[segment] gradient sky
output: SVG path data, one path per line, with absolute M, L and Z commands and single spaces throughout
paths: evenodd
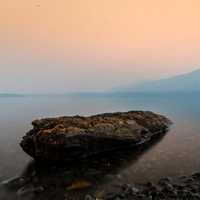
M 29 92 L 33 93 L 48 92 L 87 91 L 94 90 L 99 91 L 109 89 L 118 85 L 125 85 L 139 80 L 152 79 L 157 79 L 191 71 L 200 67 L 200 0 L 95 0 L 0 0 L 0 92 Z

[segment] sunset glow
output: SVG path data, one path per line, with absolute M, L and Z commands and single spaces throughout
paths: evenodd
M 0 13 L 0 90 L 4 92 L 58 92 L 71 91 L 106 90 L 123 83 L 127 84 L 139 80 L 160 78 L 191 71 L 200 67 L 200 28 L 199 24 L 200 20 L 200 0 L 170 0 L 166 1 L 154 0 L 142 0 L 138 1 L 134 0 L 59 0 L 55 1 L 51 0 L 9 0 L 5 1 L 1 0 Z

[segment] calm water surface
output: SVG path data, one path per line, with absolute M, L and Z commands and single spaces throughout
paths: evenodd
M 21 174 L 31 160 L 31 158 L 24 153 L 19 146 L 21 138 L 31 127 L 30 123 L 33 119 L 43 117 L 50 117 L 68 115 L 88 115 L 105 112 L 109 112 L 135 110 L 149 110 L 163 114 L 169 117 L 174 123 L 170 131 L 158 142 L 135 159 L 125 166 L 114 172 L 110 172 L 106 175 L 111 183 L 116 181 L 133 183 L 138 182 L 155 181 L 164 176 L 177 176 L 185 174 L 189 174 L 200 169 L 200 95 L 141 95 L 112 95 L 108 96 L 92 95 L 53 96 L 37 96 L 15 97 L 0 97 L 0 143 L 0 180 L 4 180 Z

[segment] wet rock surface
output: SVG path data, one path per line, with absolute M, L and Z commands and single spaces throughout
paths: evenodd
M 144 145 L 138 147 L 131 152 L 130 149 L 124 150 L 119 150 L 114 153 L 105 153 L 92 157 L 75 161 L 71 161 L 61 164 L 51 164 L 34 161 L 29 164 L 24 171 L 21 176 L 6 181 L 0 182 L 0 199 L 5 200 L 84 200 L 146 200 L 169 200 L 173 199 L 182 200 L 196 200 L 200 199 L 200 173 L 195 173 L 189 176 L 184 176 L 176 178 L 165 178 L 161 179 L 156 183 L 150 182 L 143 184 L 126 184 L 119 181 L 117 184 L 112 185 L 112 180 L 115 179 L 121 170 L 133 164 L 147 151 L 159 142 L 166 135 L 160 135 Z M 106 181 L 106 185 L 102 187 L 105 183 Z
M 0 184 L 0 196 L 2 200 L 47 200 L 45 199 L 52 200 L 200 200 L 200 173 L 198 172 L 188 176 L 184 176 L 176 178 L 165 178 L 161 179 L 157 184 L 150 182 L 143 184 L 123 184 L 119 183 L 117 187 L 115 185 L 114 189 L 108 192 L 94 192 L 91 188 L 92 183 L 87 180 L 82 180 L 76 181 L 71 184 L 69 183 L 66 185 L 62 176 L 60 178 L 58 173 L 56 173 L 53 180 L 51 173 L 49 178 L 44 179 L 43 180 L 44 176 L 38 177 L 33 174 L 29 179 L 26 177 L 19 177 Z
M 67 117 L 63 117 L 42 119 L 33 121 L 33 129 L 26 134 L 20 144 L 24 151 L 34 158 L 37 159 L 57 161 L 89 156 L 92 154 L 97 154 L 104 152 L 131 146 L 137 146 L 146 143 L 156 136 L 167 131 L 167 130 L 171 124 L 170 120 L 163 116 L 152 112 L 136 111 L 132 111 L 128 112 L 109 113 L 86 117 L 79 116 Z
M 170 120 L 163 116 L 150 112 L 134 111 L 123 113 L 112 113 L 97 115 L 89 117 L 83 117 L 79 116 L 52 118 L 37 120 L 33 121 L 33 129 L 28 132 L 23 138 L 21 145 L 25 152 L 36 159 L 28 165 L 20 176 L 0 183 L 0 199 L 5 200 L 78 200 L 90 200 L 97 199 L 108 200 L 114 199 L 118 200 L 123 199 L 152 199 L 154 194 L 166 197 L 165 192 L 173 191 L 177 194 L 179 190 L 183 190 L 182 183 L 176 182 L 178 189 L 175 190 L 175 186 L 168 179 L 157 185 L 150 183 L 143 185 L 127 185 L 119 181 L 117 188 L 107 187 L 112 184 L 121 171 L 136 162 L 140 156 L 160 141 L 164 136 L 171 124 Z M 190 180 L 194 181 L 192 193 L 197 194 L 198 189 L 198 174 L 189 179 L 185 177 L 184 183 Z M 188 184 L 184 189 L 187 193 Z M 63 160 L 66 162 L 54 162 Z
M 174 200 L 172 199 L 179 200 L 199 200 L 200 198 L 200 173 L 194 173 L 193 175 L 189 176 L 185 176 L 174 179 L 168 178 L 164 178 L 162 179 L 156 184 L 150 182 L 143 185 L 122 185 L 118 191 L 119 192 L 111 192 L 103 196 L 102 199 L 107 200 L 119 200 L 123 199 L 130 200 L 140 200 L 138 199 L 147 200 L 161 200 L 159 199 L 168 200 Z M 91 200 L 92 199 L 96 199 L 96 197 L 92 196 Z
M 107 152 L 92 156 L 88 158 L 73 160 L 62 163 L 58 163 L 35 161 L 30 162 L 19 177 L 16 177 L 0 183 L 0 199 L 3 200 L 49 200 L 82 200 L 94 198 L 101 199 L 103 198 L 103 194 L 106 194 L 105 189 L 109 188 L 109 186 L 113 185 L 113 181 L 117 180 L 121 189 L 123 183 L 117 177 L 123 169 L 133 164 L 144 154 L 165 137 L 165 133 L 157 137 L 152 139 L 150 142 L 136 148 L 130 149 L 116 150 L 115 153 L 111 152 Z M 117 191 L 115 187 L 109 191 Z

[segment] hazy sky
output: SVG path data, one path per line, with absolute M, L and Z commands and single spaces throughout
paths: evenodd
M 0 92 L 53 92 L 97 90 L 105 90 L 120 85 L 128 84 L 139 80 L 160 78 L 191 71 L 200 67 L 200 0 L 0 0 Z

